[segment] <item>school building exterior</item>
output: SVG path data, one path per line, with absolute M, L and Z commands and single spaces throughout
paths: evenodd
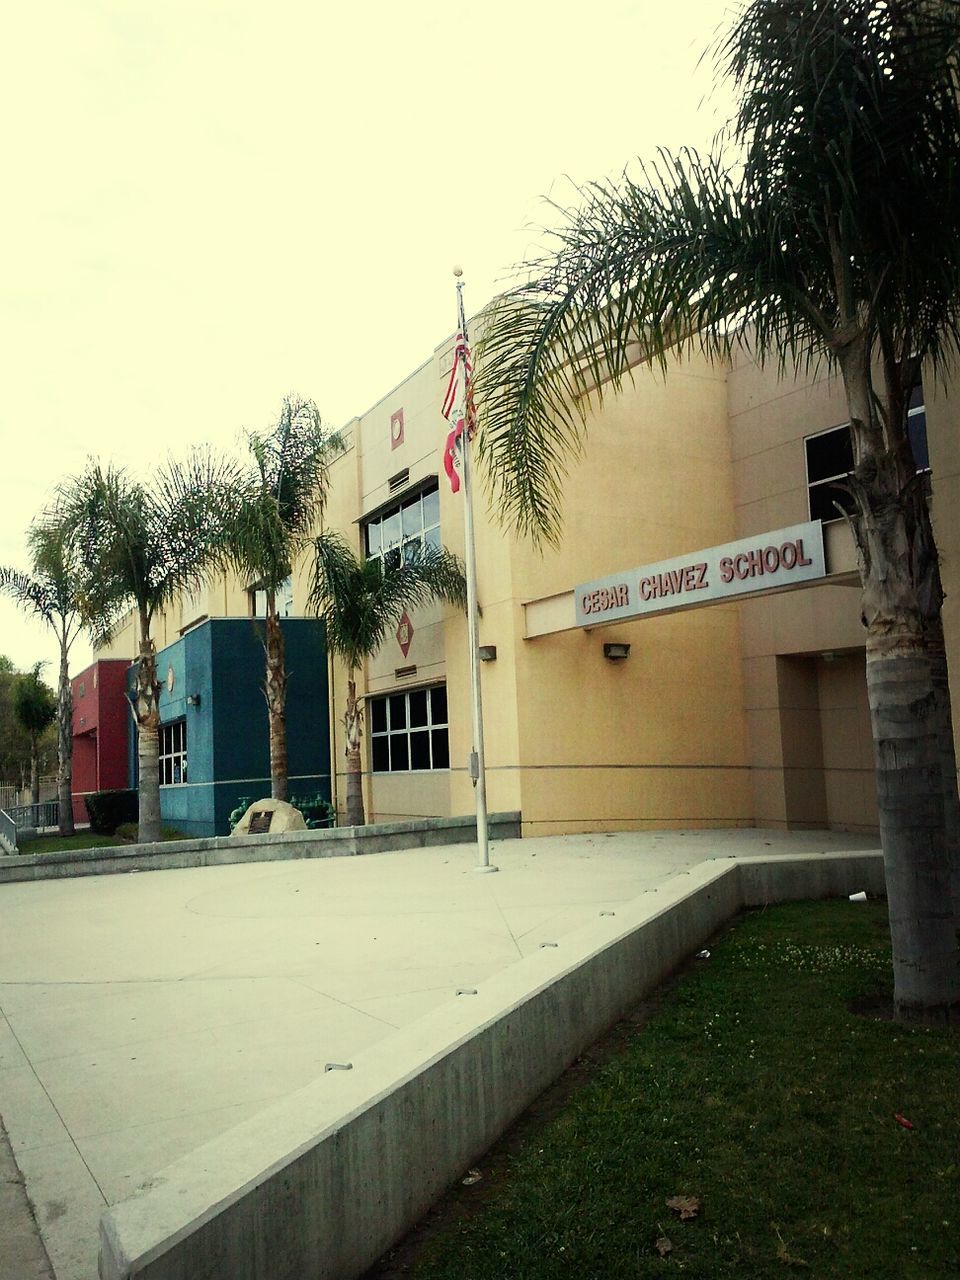
M 591 415 L 584 457 L 570 464 L 560 547 L 537 549 L 499 522 L 480 483 L 475 498 L 488 808 L 520 811 L 526 835 L 664 827 L 731 826 L 818 827 L 875 832 L 877 816 L 855 549 L 831 485 L 851 465 L 844 398 L 838 382 L 822 371 L 804 380 L 782 380 L 741 354 L 726 367 L 693 355 L 676 361 L 666 375 L 638 366 L 633 383 Z M 412 610 L 363 672 L 366 812 L 369 821 L 472 813 L 470 691 L 465 617 L 447 605 Z M 421 540 L 463 553 L 463 494 L 452 494 L 441 463 L 446 428 L 439 409 L 453 357 L 452 338 L 378 403 L 342 428 L 345 450 L 332 465 L 325 523 L 342 531 L 369 556 Z M 957 497 L 960 450 L 946 393 L 931 383 L 913 396 L 910 423 L 917 467 L 931 486 L 946 591 L 945 622 L 951 658 L 960 637 L 960 526 Z M 324 676 L 290 696 L 311 700 L 310 731 L 324 744 L 310 770 L 326 784 L 343 818 L 345 669 L 317 650 Z M 220 578 L 157 620 L 157 648 L 174 645 L 209 618 L 248 618 L 258 611 L 257 584 Z M 161 740 L 177 738 L 187 759 L 202 721 L 222 713 L 214 686 L 198 707 L 167 706 Z M 285 593 L 285 612 L 304 616 L 311 564 L 299 564 Z M 135 657 L 133 620 L 98 658 Z M 161 799 L 165 819 L 179 808 L 176 780 L 164 780 Z M 251 705 L 263 696 L 252 682 L 243 695 Z

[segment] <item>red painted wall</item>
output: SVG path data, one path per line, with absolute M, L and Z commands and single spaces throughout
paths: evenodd
M 85 792 L 128 787 L 127 749 L 130 715 L 126 692 L 126 674 L 130 664 L 124 660 L 106 660 L 95 663 L 72 680 L 73 708 L 73 804 L 75 821 L 84 822 L 88 820 L 82 797 Z

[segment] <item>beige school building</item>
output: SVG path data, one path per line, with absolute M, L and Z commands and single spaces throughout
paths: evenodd
M 584 458 L 570 464 L 560 547 L 537 550 L 500 522 L 481 486 L 475 496 L 482 687 L 489 810 L 520 810 L 526 835 L 664 827 L 757 826 L 876 830 L 877 814 L 854 546 L 831 485 L 850 465 L 843 391 L 824 371 L 804 381 L 781 380 L 742 355 L 726 368 L 692 355 L 662 373 L 638 366 L 632 384 L 591 416 Z M 471 813 L 475 802 L 467 764 L 472 744 L 466 618 L 447 606 L 413 610 L 365 669 L 364 790 L 368 821 Z M 452 494 L 441 463 L 446 427 L 439 410 L 453 356 L 452 338 L 372 408 L 343 427 L 344 453 L 333 463 L 326 519 L 369 555 L 381 555 L 411 539 L 438 542 L 464 554 L 463 494 Z M 935 523 L 943 557 L 948 647 L 958 652 L 958 445 L 947 399 L 932 383 L 912 398 L 910 424 L 918 470 L 930 469 Z M 256 584 L 219 579 L 157 621 L 155 639 L 160 649 L 205 618 L 256 614 Z M 343 816 L 345 670 L 330 665 L 330 706 L 317 721 L 330 734 L 334 800 Z M 298 566 L 283 600 L 286 613 L 303 614 L 310 574 L 307 563 Z M 99 657 L 133 656 L 137 649 L 131 623 Z

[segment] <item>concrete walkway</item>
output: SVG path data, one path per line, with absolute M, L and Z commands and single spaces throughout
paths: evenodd
M 350 858 L 240 865 L 4 885 L 0 896 L 0 1110 L 58 1280 L 95 1280 L 98 1218 L 105 1204 L 121 1200 L 169 1163 L 321 1074 L 327 1061 L 343 1061 L 443 1002 L 581 924 L 599 909 L 615 907 L 708 858 L 876 847 L 869 838 L 822 832 L 792 833 L 742 830 L 632 833 L 508 841 L 493 846 L 499 875 L 474 874 L 475 849 L 467 845 Z

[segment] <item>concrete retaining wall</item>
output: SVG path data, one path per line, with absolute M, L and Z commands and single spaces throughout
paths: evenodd
M 356 1057 L 351 1070 L 330 1070 L 306 1087 L 173 1164 L 152 1180 L 148 1189 L 106 1212 L 101 1222 L 101 1280 L 192 1280 L 210 1274 L 237 1280 L 352 1280 L 398 1239 L 569 1063 L 744 905 L 805 896 L 835 896 L 884 888 L 880 853 L 708 861 L 687 872 L 523 960 Z
M 54 853 L 0 857 L 0 884 L 9 882 L 229 864 L 250 861 L 266 861 L 349 856 L 477 841 L 475 817 L 421 819 L 324 830 L 290 832 L 281 834 L 214 837 L 149 844 L 116 846 Z M 489 814 L 488 831 L 491 840 L 520 838 L 520 812 Z

